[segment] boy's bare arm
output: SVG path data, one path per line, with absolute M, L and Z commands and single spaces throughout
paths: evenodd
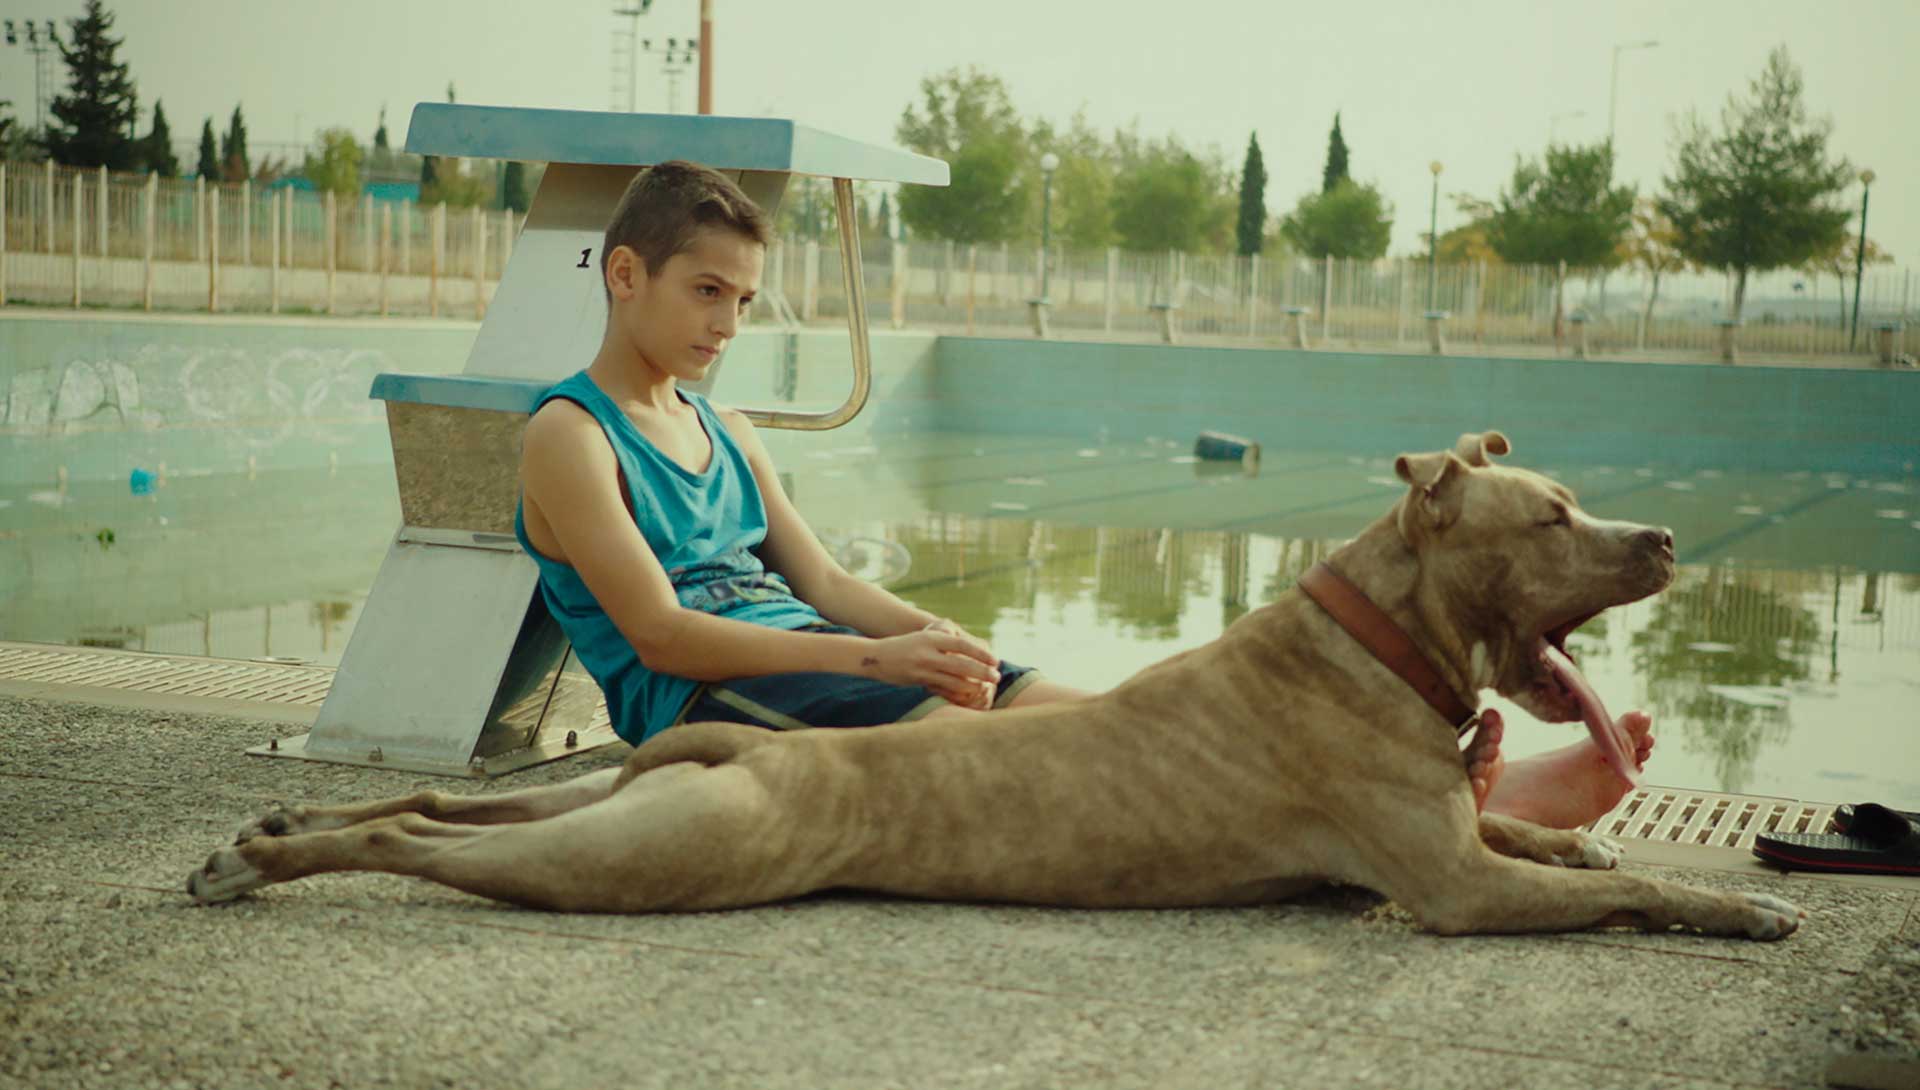
M 937 623 L 963 633 L 957 625 L 911 605 L 881 587 L 849 575 L 823 547 L 785 493 L 769 453 L 746 417 L 734 410 L 720 408 L 721 417 L 746 453 L 765 502 L 769 526 L 761 556 L 768 566 L 782 574 L 800 597 L 830 620 L 878 637 L 919 631 Z
M 975 649 L 976 640 L 944 632 L 919 632 L 893 639 L 797 633 L 713 616 L 681 606 L 672 584 L 621 500 L 617 462 L 596 420 L 575 404 L 559 399 L 542 408 L 526 427 L 522 459 L 522 482 L 525 499 L 551 529 L 563 560 L 577 571 L 591 593 L 650 670 L 703 681 L 799 671 L 822 671 L 870 676 L 901 684 L 917 684 L 971 699 L 980 681 L 993 678 L 997 661 Z

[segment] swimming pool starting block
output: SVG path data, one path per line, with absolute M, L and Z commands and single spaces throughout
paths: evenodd
M 606 311 L 598 255 L 612 211 L 639 167 L 677 158 L 698 162 L 729 174 L 772 218 L 794 173 L 832 179 L 848 305 L 852 385 L 845 403 L 826 412 L 740 407 L 759 426 L 820 431 L 845 424 L 863 408 L 870 385 L 870 357 L 852 181 L 946 185 L 949 168 L 939 160 L 828 134 L 788 120 L 547 110 L 422 103 L 413 112 L 405 150 L 416 154 L 544 162 L 548 165 L 461 375 L 379 374 L 370 395 L 386 404 L 402 517 L 311 733 L 250 749 L 248 753 L 466 777 L 499 775 L 617 740 L 608 726 L 594 726 L 601 693 L 585 672 L 566 668 L 571 649 L 538 592 L 538 570 L 513 538 L 521 433 L 542 393 L 592 360 L 601 343 Z M 707 392 L 725 361 L 721 357 L 697 391 Z

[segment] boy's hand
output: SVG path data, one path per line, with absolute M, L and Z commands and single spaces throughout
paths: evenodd
M 999 680 L 998 659 L 983 641 L 959 631 L 951 622 L 937 622 L 920 631 L 872 641 L 860 660 L 861 673 L 895 684 L 926 687 L 955 705 L 982 710 L 991 705 L 991 695 Z

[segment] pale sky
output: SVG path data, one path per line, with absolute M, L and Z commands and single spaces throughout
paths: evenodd
M 1022 115 L 1065 122 L 1079 108 L 1103 131 L 1137 121 L 1143 135 L 1178 134 L 1191 148 L 1219 147 L 1237 168 L 1250 131 L 1258 133 L 1270 177 L 1268 211 L 1283 211 L 1319 182 L 1332 115 L 1341 110 L 1354 176 L 1379 185 L 1397 208 L 1392 253 L 1413 253 L 1427 224 L 1431 160 L 1442 160 L 1440 230 L 1462 222 L 1446 195 L 1460 190 L 1491 198 L 1510 177 L 1516 154 L 1539 155 L 1549 136 L 1588 143 L 1605 136 L 1613 46 L 1652 39 L 1659 46 L 1620 53 L 1616 131 L 1620 178 L 1651 192 L 1670 165 L 1671 119 L 1695 108 L 1714 121 L 1729 92 L 1744 93 L 1772 47 L 1785 42 L 1804 75 L 1809 113 L 1834 119 L 1830 150 L 1876 172 L 1868 230 L 1906 268 L 1920 263 L 1920 98 L 1920 0 L 1608 2 L 1389 0 L 1344 3 L 1201 0 L 1158 6 L 991 0 L 933 6 L 873 0 L 714 0 L 716 113 L 792 118 L 847 137 L 892 145 L 894 124 L 926 75 L 975 64 L 1004 78 Z M 176 139 L 193 139 L 207 116 L 221 132 L 235 104 L 243 105 L 256 155 L 266 144 L 304 142 L 319 128 L 343 124 L 370 141 L 382 103 L 398 145 L 414 102 L 442 100 L 450 80 L 464 103 L 604 110 L 611 107 L 613 11 L 636 0 L 108 0 L 145 110 L 163 99 Z M 655 0 L 639 32 L 655 41 L 697 33 L 699 0 Z M 0 95 L 31 119 L 34 70 L 23 49 L 0 46 Z M 64 20 L 80 12 L 81 0 L 6 0 L 7 17 Z M 656 58 L 641 57 L 638 108 L 666 111 L 668 90 Z M 693 111 L 695 80 L 690 69 L 679 86 L 682 112 Z

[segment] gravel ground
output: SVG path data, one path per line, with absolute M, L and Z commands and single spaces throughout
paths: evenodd
M 1835 1054 L 1828 1067 L 1830 1084 L 1908 1090 L 1920 1087 L 1920 939 L 1894 936 L 1882 941 L 1872 952 L 1838 1008 L 1831 1034 Z

